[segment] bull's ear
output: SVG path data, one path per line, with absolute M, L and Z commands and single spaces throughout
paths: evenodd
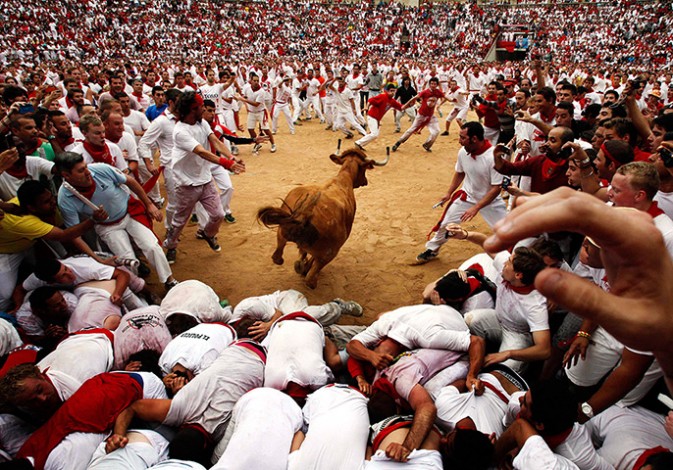
M 339 165 L 342 165 L 343 163 L 343 156 L 339 156 L 335 154 L 331 154 L 330 157 L 331 160 L 335 163 Z

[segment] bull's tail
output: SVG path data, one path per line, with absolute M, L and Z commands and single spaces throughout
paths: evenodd
M 315 226 L 311 223 L 312 214 L 312 210 L 320 196 L 320 192 L 309 200 L 309 194 L 298 202 L 293 209 L 284 201 L 281 207 L 274 207 L 270 206 L 264 207 L 258 210 L 257 219 L 268 228 L 278 227 L 282 232 L 283 237 L 299 245 L 310 247 L 318 240 L 320 234 Z

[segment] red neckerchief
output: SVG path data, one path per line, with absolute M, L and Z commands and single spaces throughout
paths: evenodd
M 63 139 L 57 136 L 56 135 L 55 141 L 64 149 L 68 146 L 74 143 L 75 143 L 75 139 L 72 136 L 66 139 Z
M 132 95 L 140 99 L 142 99 L 143 95 L 142 91 L 140 92 L 134 92 L 136 91 L 132 92 Z
M 91 200 L 92 197 L 96 189 L 96 184 L 95 179 L 94 181 L 92 177 L 92 184 L 87 188 L 82 188 L 74 185 L 72 186 L 78 191 L 84 196 Z
M 655 218 L 660 215 L 665 213 L 664 212 L 664 211 L 659 208 L 657 202 L 655 201 L 654 200 L 646 212 L 653 218 Z
M 547 115 L 549 116 L 544 115 L 542 111 L 540 111 L 540 116 L 545 123 L 549 123 L 554 119 L 556 110 L 556 109 L 555 105 L 550 115 Z
M 31 155 L 35 153 L 37 150 L 42 144 L 41 140 L 38 138 L 37 144 L 30 147 L 26 146 L 25 150 L 25 154 L 27 155 Z
M 108 146 L 104 143 L 102 146 L 98 146 L 91 143 L 85 140 L 83 143 L 84 148 L 91 156 L 94 162 L 99 163 L 105 163 L 114 166 L 114 161 Z
M 512 285 L 509 281 L 503 280 L 502 283 L 505 287 L 506 288 L 510 290 L 519 294 L 525 295 L 529 294 L 535 290 L 535 286 L 534 285 L 522 286 L 516 286 Z
M 570 429 L 554 435 L 548 436 L 542 436 L 545 442 L 548 444 L 549 448 L 553 450 L 565 441 L 573 430 L 573 427 L 568 428 Z
M 555 177 L 559 169 L 563 168 L 567 162 L 567 160 L 562 160 L 558 162 L 554 162 L 547 157 L 545 157 L 542 164 L 542 179 L 545 181 L 549 181 Z
M 18 179 L 24 179 L 28 177 L 29 176 L 27 170 L 27 168 L 24 161 L 23 165 L 19 168 L 17 169 L 14 165 L 6 170 L 7 173 L 11 176 Z
M 75 103 L 66 95 L 65 99 L 66 105 L 67 108 L 71 108 L 71 107 L 75 106 Z
M 483 143 L 481 148 L 475 152 L 471 154 L 469 154 L 472 159 L 476 160 L 476 157 L 482 154 L 492 147 L 492 145 L 489 140 L 484 140 L 484 143 Z
M 633 470 L 640 470 L 644 465 L 647 459 L 652 455 L 661 453 L 670 452 L 670 450 L 661 446 L 658 446 L 653 448 L 648 449 L 641 454 L 634 465 Z

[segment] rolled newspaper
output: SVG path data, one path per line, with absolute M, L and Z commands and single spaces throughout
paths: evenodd
M 97 206 L 66 181 L 63 181 L 62 185 L 80 200 L 94 211 L 100 210 L 98 206 Z

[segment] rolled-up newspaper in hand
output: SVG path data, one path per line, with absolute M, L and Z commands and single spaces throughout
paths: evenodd
M 62 185 L 80 200 L 94 211 L 101 209 L 97 206 L 66 181 L 63 181 Z

